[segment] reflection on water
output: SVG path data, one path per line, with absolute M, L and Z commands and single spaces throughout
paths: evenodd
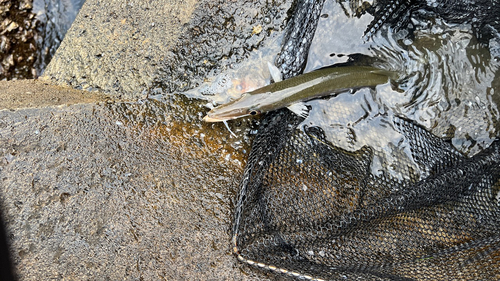
M 359 54 L 370 55 L 369 47 L 369 43 L 361 40 L 367 25 L 373 20 L 373 16 L 366 14 L 359 18 L 347 16 L 345 12 L 345 7 L 333 1 L 326 0 L 323 9 L 323 13 L 318 25 L 310 50 L 306 67 L 305 72 L 309 72 L 315 69 L 320 68 L 326 65 L 331 65 L 337 63 L 343 63 L 347 61 L 350 54 Z
M 488 46 L 478 42 L 469 25 L 449 24 L 437 19 L 431 23 L 422 23 L 414 22 L 415 30 L 411 37 L 406 31 L 393 32 L 388 28 L 384 28 L 367 42 L 362 39 L 367 24 L 373 17 L 365 15 L 360 18 L 349 17 L 338 3 L 331 1 L 326 1 L 323 13 L 309 56 L 307 71 L 330 64 L 352 60 L 354 54 L 361 54 L 382 61 L 381 66 L 401 72 L 405 77 L 394 86 L 389 84 L 381 85 L 373 89 L 361 89 L 353 94 L 345 93 L 331 98 L 307 102 L 312 108 L 309 116 L 301 125 L 322 127 L 328 140 L 333 144 L 349 150 L 360 149 L 364 144 L 375 148 L 375 158 L 372 165 L 372 172 L 387 171 L 397 178 L 412 176 L 403 171 L 398 171 L 398 157 L 409 157 L 407 141 L 395 130 L 392 121 L 394 115 L 404 116 L 416 121 L 427 128 L 437 136 L 450 138 L 456 148 L 465 154 L 474 154 L 490 144 L 497 135 L 498 108 L 496 102 L 494 82 L 498 66 L 498 59 L 492 55 L 492 46 L 499 46 L 494 40 Z
M 37 42 L 40 53 L 37 62 L 37 70 L 40 75 L 48 64 L 62 41 L 67 31 L 75 19 L 80 9 L 86 0 L 33 0 L 33 12 L 42 23 L 41 38 L 39 42 Z

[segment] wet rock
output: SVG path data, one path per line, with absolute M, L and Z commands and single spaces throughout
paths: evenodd
M 33 4 L 32 1 L 28 0 L 26 0 L 22 1 L 19 5 L 19 9 L 22 10 L 31 10 L 33 8 Z
M 6 27 L 4 32 L 10 32 L 17 29 L 18 27 L 19 29 L 19 24 L 17 24 L 17 23 L 13 21 L 9 23 L 7 27 Z
M 29 46 L 36 46 L 35 37 L 37 30 L 38 22 L 31 10 L 32 6 L 32 1 L 26 0 L 19 3 L 19 1 L 0 1 L 0 62 L 2 62 L 2 66 L 0 69 L 0 80 L 6 80 L 28 78 L 32 78 L 36 77 L 35 64 L 35 60 L 19 59 L 21 58 L 36 57 L 36 49 Z
M 2 63 L 4 66 L 5 67 L 9 68 L 14 65 L 14 56 L 11 54 L 9 55 L 4 59 Z
M 4 53 L 8 52 L 10 49 L 10 40 L 6 37 L 8 36 L 3 35 L 1 36 L 0 37 L 0 51 Z

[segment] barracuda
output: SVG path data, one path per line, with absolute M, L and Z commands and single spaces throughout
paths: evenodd
M 299 114 L 303 115 L 300 108 L 297 104 L 306 101 L 342 92 L 351 89 L 356 89 L 364 87 L 374 87 L 380 84 L 388 83 L 389 79 L 398 77 L 398 74 L 395 72 L 367 66 L 343 66 L 339 67 L 330 67 L 317 70 L 282 81 L 271 84 L 253 91 L 244 93 L 239 99 L 233 101 L 219 106 L 213 109 L 202 119 L 207 122 L 221 122 L 242 117 L 264 113 L 286 107 Z

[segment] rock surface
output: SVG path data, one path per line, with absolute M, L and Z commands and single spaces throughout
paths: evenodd
M 245 279 L 230 251 L 230 236 L 232 205 L 242 168 L 241 160 L 226 161 L 224 151 L 238 157 L 244 156 L 223 145 L 223 135 L 200 136 L 201 124 L 194 126 L 178 117 L 182 114 L 164 104 L 86 103 L 0 111 L 0 145 L 2 152 L 0 176 L 6 221 L 13 244 L 13 259 L 21 280 L 75 279 L 96 279 L 195 280 Z M 73 90 L 52 91 L 56 97 L 72 95 Z
M 236 1 L 194 1 L 121 1 L 93 0 L 85 3 L 57 52 L 45 71 L 44 75 L 57 83 L 68 84 L 76 88 L 89 89 L 98 89 L 113 96 L 124 98 L 143 98 L 150 92 L 160 89 L 164 92 L 169 93 L 190 89 L 201 84 L 206 77 L 220 72 L 243 60 L 255 49 L 261 46 L 271 33 L 281 32 L 285 25 L 286 13 L 290 6 L 290 1 Z
M 208 74 L 214 74 L 246 58 L 247 54 L 264 42 L 271 31 L 281 31 L 290 2 L 268 4 L 264 1 L 254 9 L 255 2 L 238 1 L 229 3 L 208 1 L 110 1 L 88 0 L 41 80 L 0 82 L 0 194 L 16 272 L 20 280 L 42 280 L 53 279 L 76 280 L 257 280 L 273 278 L 238 263 L 231 251 L 231 231 L 234 202 L 249 146 L 248 129 L 236 129 L 237 137 L 232 137 L 222 124 L 207 124 L 202 122 L 206 101 L 188 99 L 180 95 L 168 94 L 163 100 L 143 99 L 154 87 L 166 93 L 195 86 Z M 97 90 L 106 94 L 70 89 L 67 85 L 77 88 Z M 264 30 L 258 34 L 252 32 L 259 24 Z
M 37 28 L 40 23 L 32 11 L 32 0 L 13 1 L 7 0 L 2 0 L 0 3 L 0 80 L 23 79 L 31 79 L 37 77 L 37 72 L 35 66 L 37 55 L 36 41 L 38 33 Z

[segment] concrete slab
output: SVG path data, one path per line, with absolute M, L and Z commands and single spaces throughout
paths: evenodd
M 274 278 L 240 264 L 232 254 L 230 239 L 234 202 L 251 140 L 249 121 L 231 124 L 238 137 L 232 137 L 222 124 L 206 124 L 201 121 L 208 101 L 190 99 L 172 93 L 197 86 L 209 75 L 214 75 L 243 61 L 273 33 L 283 31 L 285 17 L 291 1 L 171 1 L 113 1 L 87 0 L 41 80 L 0 82 L 0 193 L 17 273 L 20 280 L 86 280 L 264 280 Z M 143 99 L 152 92 L 165 94 L 163 100 Z M 263 32 L 254 32 L 260 26 Z
M 97 102 L 68 105 L 57 103 L 36 108 L 6 109 L 0 110 L 0 178 L 4 215 L 12 242 L 13 257 L 20 280 L 44 280 L 53 279 L 76 280 L 88 279 L 101 280 L 257 280 L 262 277 L 240 266 L 231 252 L 230 239 L 233 203 L 245 160 L 245 147 L 236 148 L 227 139 L 229 134 L 219 131 L 206 129 L 202 122 L 182 118 L 183 112 L 199 107 L 199 102 L 186 103 L 185 98 L 172 96 L 169 103 L 149 101 L 143 103 Z M 76 91 L 45 85 L 57 97 L 84 95 Z M 27 88 L 40 87 L 39 82 L 25 81 Z M 17 95 L 11 91 L 9 96 L 2 90 L 3 99 L 11 100 Z
M 125 1 L 89 0 L 84 5 L 57 52 L 44 73 L 44 78 L 77 88 L 93 90 L 97 89 L 116 97 L 131 99 L 144 97 L 153 90 L 158 88 L 167 93 L 187 90 L 201 84 L 204 79 L 230 67 L 248 57 L 251 52 L 259 47 L 268 39 L 271 33 L 281 32 L 285 26 L 286 13 L 290 7 L 292 1 L 222 1 L 199 1 L 195 0 L 183 1 L 164 0 L 160 1 L 143 1 L 139 0 Z

